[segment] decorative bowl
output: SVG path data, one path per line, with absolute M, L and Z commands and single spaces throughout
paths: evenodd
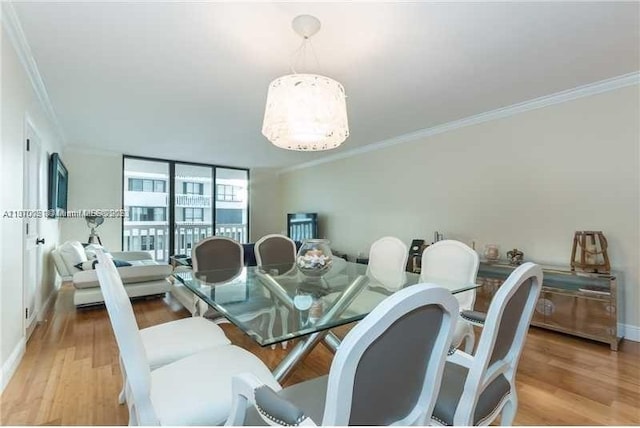
M 328 240 L 320 239 L 311 239 L 303 242 L 303 243 L 298 252 L 296 259 L 296 264 L 299 271 L 306 276 L 315 277 L 319 277 L 325 274 L 330 270 L 332 262 L 332 254 L 330 249 Z

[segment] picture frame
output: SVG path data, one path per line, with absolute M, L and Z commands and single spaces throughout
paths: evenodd
M 62 213 L 66 212 L 68 199 L 68 171 L 57 152 L 50 155 L 49 166 L 49 184 L 48 201 L 49 217 L 54 218 L 58 216 Z

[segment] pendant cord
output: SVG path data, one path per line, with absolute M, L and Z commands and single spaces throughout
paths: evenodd
M 309 38 L 303 38 L 302 42 L 296 50 L 292 54 L 290 58 L 290 69 L 293 75 L 298 73 L 296 69 L 302 58 L 302 66 L 303 70 L 306 70 L 307 62 L 307 51 L 310 50 L 312 54 L 316 64 L 316 68 L 320 71 L 320 64 L 314 48 Z

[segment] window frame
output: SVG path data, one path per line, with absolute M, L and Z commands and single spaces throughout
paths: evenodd
M 159 181 L 165 183 L 163 192 L 157 193 L 168 193 L 169 203 L 167 209 L 164 221 L 168 221 L 168 234 L 163 243 L 169 254 L 174 254 L 177 247 L 175 241 L 176 219 L 176 209 L 175 202 L 177 193 L 175 188 L 176 170 L 177 165 L 199 166 L 212 168 L 212 183 L 216 185 L 211 185 L 211 215 L 212 227 L 215 236 L 216 214 L 216 208 L 217 202 L 226 202 L 217 200 L 218 195 L 216 179 L 218 169 L 227 169 L 241 171 L 245 171 L 248 183 L 246 204 L 247 216 L 247 242 L 251 242 L 251 204 L 250 202 L 251 172 L 250 168 L 237 167 L 218 164 L 210 164 L 186 161 L 130 155 L 122 154 L 122 183 L 125 179 L 125 165 L 127 159 L 166 163 L 168 165 L 169 177 L 168 181 L 160 180 L 153 180 L 152 187 L 155 192 L 155 181 Z M 125 237 L 124 232 L 125 228 L 124 225 L 126 217 L 122 215 L 121 222 L 121 249 L 124 248 Z M 125 187 L 121 186 L 122 191 L 121 196 L 121 205 L 124 209 L 124 201 Z M 202 189 L 200 194 L 204 195 L 204 183 L 199 183 Z M 131 180 L 135 178 L 128 178 Z

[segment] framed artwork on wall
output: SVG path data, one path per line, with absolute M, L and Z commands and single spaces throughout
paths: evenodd
M 62 212 L 66 212 L 67 208 L 68 190 L 68 172 L 61 159 L 58 153 L 54 153 L 50 156 L 49 167 L 49 181 L 48 208 L 50 213 L 50 217 L 56 217 Z

